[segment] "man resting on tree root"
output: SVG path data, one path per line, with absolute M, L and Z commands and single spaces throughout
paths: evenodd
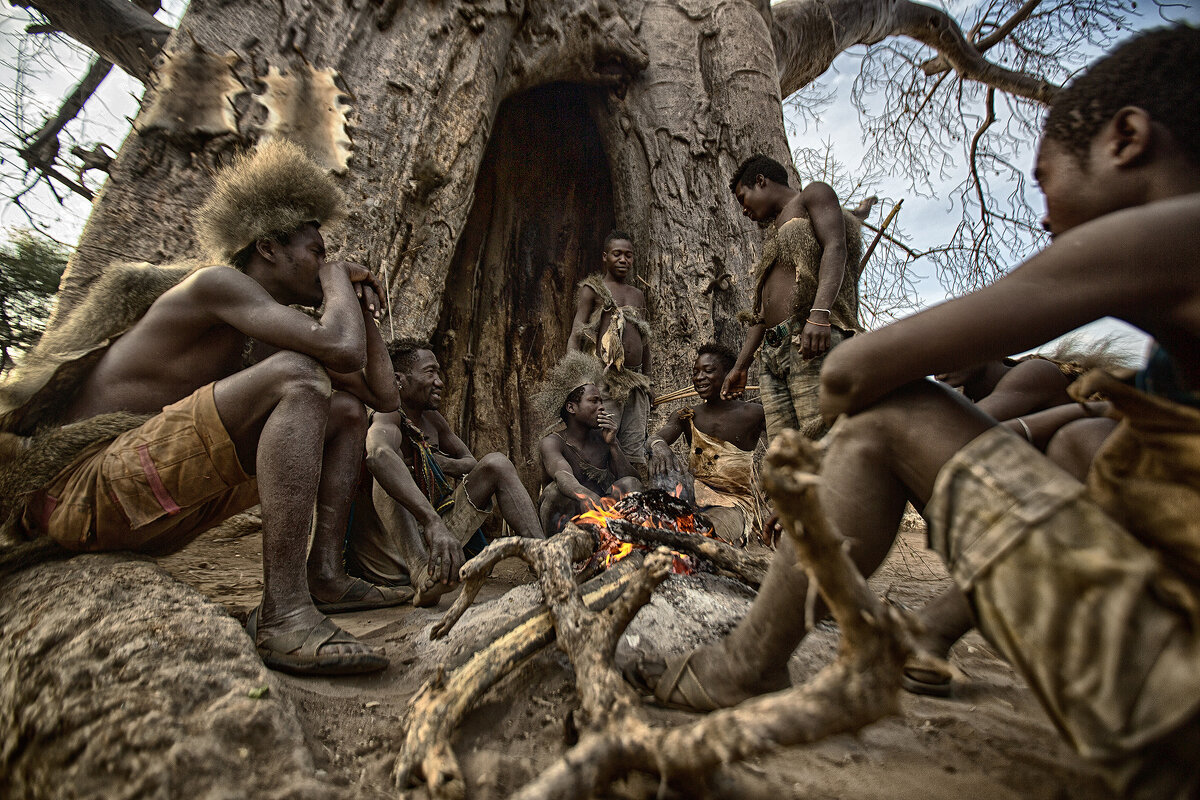
M 890 548 L 907 499 L 923 508 L 932 541 L 968 599 L 980 629 L 1023 674 L 1060 730 L 1083 755 L 1104 763 L 1121 792 L 1138 797 L 1194 797 L 1200 786 L 1200 503 L 1200 96 L 1200 31 L 1183 27 L 1143 33 L 1096 64 L 1056 97 L 1048 114 L 1034 173 L 1048 202 L 1045 223 L 1054 244 L 993 285 L 838 346 L 822 372 L 821 407 L 827 421 L 846 415 L 829 435 L 819 497 L 831 520 L 853 544 L 852 556 L 864 574 L 874 570 Z M 1096 457 L 1085 485 L 1057 467 L 1025 441 L 950 390 L 922 378 L 1032 347 L 1107 314 L 1128 321 L 1155 337 L 1156 351 L 1133 387 L 1097 371 L 1081 379 L 1076 398 L 1102 388 L 1122 420 Z M 787 660 L 805 633 L 806 576 L 785 539 L 749 615 L 727 638 L 663 665 L 646 660 L 627 669 L 666 702 L 705 710 L 788 686 Z
M 754 461 L 754 451 L 766 428 L 762 404 L 722 398 L 720 393 L 727 373 L 736 360 L 736 354 L 723 344 L 709 343 L 700 347 L 693 369 L 693 386 L 703 403 L 674 412 L 647 444 L 651 476 L 680 471 L 670 446 L 682 435 L 688 444 L 688 468 L 694 481 L 696 504 L 720 537 L 745 547 L 754 540 L 771 546 L 772 540 L 763 533 L 767 515 L 759 473 Z
M 456 586 L 464 558 L 464 548 L 475 535 L 486 545 L 478 528 L 496 508 L 517 536 L 545 538 L 533 503 L 508 457 L 492 452 L 477 461 L 438 410 L 444 386 L 438 361 L 428 343 L 402 339 L 388 347 L 401 399 L 400 410 L 374 414 L 367 438 L 367 464 L 373 478 L 369 498 L 361 495 L 362 505 L 355 505 L 355 521 L 346 547 L 350 570 L 374 582 L 392 585 L 411 583 L 412 604 L 423 607 L 435 605 L 443 594 Z
M 22 521 L 28 532 L 47 535 L 71 551 L 125 550 L 161 554 L 180 549 L 204 530 L 257 503 L 262 503 L 264 593 L 248 627 L 267 666 L 302 673 L 355 673 L 384 669 L 387 657 L 346 634 L 318 609 L 352 599 L 378 608 L 403 601 L 396 593 L 347 576 L 342 566 L 342 543 L 352 490 L 362 461 L 366 429 L 365 403 L 379 409 L 396 408 L 398 397 L 376 321 L 380 288 L 368 270 L 352 263 L 327 261 L 319 225 L 339 215 L 342 198 L 329 176 L 294 145 L 273 141 L 223 172 L 201 213 L 200 240 L 210 255 L 231 266 L 201 267 L 161 295 L 129 329 L 104 348 L 57 420 L 67 431 L 120 415 L 146 421 L 116 436 L 94 442 L 26 502 Z M 279 351 L 244 369 L 243 356 L 256 342 Z M 325 307 L 319 320 L 288 306 Z

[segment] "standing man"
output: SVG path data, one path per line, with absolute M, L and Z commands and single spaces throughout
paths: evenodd
M 626 283 L 633 265 L 634 251 L 629 234 L 614 229 L 603 243 L 602 272 L 590 275 L 579 283 L 576 311 L 567 350 L 597 355 L 604 366 L 600 385 L 606 413 L 612 418 L 617 429 L 617 440 L 627 459 L 644 478 L 646 466 L 645 446 L 650 406 L 649 378 L 650 364 L 649 328 L 645 297 L 642 291 Z
M 340 215 L 342 198 L 329 176 L 293 144 L 273 140 L 223 171 L 200 214 L 199 239 L 210 256 L 224 265 L 199 268 L 157 298 L 132 326 L 92 345 L 82 359 L 76 343 L 88 335 L 95 337 L 110 308 L 130 301 L 124 288 L 106 294 L 98 289 L 47 340 L 76 345 L 54 352 L 38 349 L 27 373 L 17 370 L 3 390 L 0 424 L 16 435 L 54 427 L 83 445 L 23 499 L 21 526 L 77 552 L 129 550 L 160 555 L 180 549 L 206 529 L 258 502 L 262 506 L 264 591 L 261 605 L 252 612 L 249 631 L 267 667 L 308 674 L 356 673 L 384 669 L 388 659 L 340 629 L 318 609 L 354 597 L 375 608 L 401 602 L 394 592 L 348 577 L 342 566 L 342 542 L 366 436 L 366 405 L 393 410 L 399 401 L 375 319 L 380 309 L 378 285 L 367 268 L 326 258 L 320 226 Z M 255 341 L 277 352 L 245 368 L 243 355 Z M 39 363 L 60 364 L 53 378 L 38 372 Z M 290 305 L 324 308 L 316 320 Z M 31 465 L 37 463 L 41 435 L 32 438 Z M 62 380 L 73 369 L 82 369 L 72 383 Z M 41 376 L 32 386 L 23 384 L 24 375 Z
M 755 302 L 746 341 L 721 390 L 726 400 L 736 397 L 745 389 L 748 367 L 762 344 L 760 383 L 769 439 L 785 428 L 797 429 L 811 438 L 818 438 L 827 428 L 821 421 L 818 403 L 819 373 L 828 350 L 862 328 L 858 320 L 858 273 L 861 256 L 860 219 L 843 208 L 830 185 L 816 181 L 800 189 L 790 188 L 785 167 L 764 155 L 756 155 L 742 163 L 729 186 L 747 217 L 763 225 L 774 221 L 775 233 L 766 240 L 757 271 Z
M 539 511 L 543 529 L 552 535 L 560 530 L 564 517 L 569 518 L 600 504 L 601 496 L 617 497 L 641 489 L 641 484 L 618 439 L 616 421 L 607 411 L 595 375 L 600 369 L 596 359 L 581 353 L 568 353 L 554 370 L 546 386 L 535 399 L 543 410 L 555 414 L 565 426 L 565 430 L 550 432 L 540 443 L 544 485 L 539 502 Z
M 355 507 L 355 520 L 347 545 L 347 560 L 352 570 L 376 583 L 395 586 L 411 581 L 414 606 L 430 606 L 458 583 L 459 570 L 464 562 L 464 547 L 495 509 L 519 537 L 544 538 L 535 507 L 507 456 L 492 452 L 477 461 L 438 410 L 444 386 L 438 361 L 427 343 L 404 339 L 391 345 L 388 350 L 400 396 L 400 410 L 374 414 L 367 438 L 367 465 L 373 479 L 369 501 Z

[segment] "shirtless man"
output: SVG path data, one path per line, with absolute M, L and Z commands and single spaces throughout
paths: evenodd
M 355 524 L 347 543 L 347 560 L 353 571 L 375 583 L 394 585 L 412 582 L 414 606 L 434 606 L 442 594 L 457 585 L 465 546 L 495 508 L 517 536 L 544 538 L 537 513 L 510 460 L 500 453 L 490 453 L 477 461 L 438 410 L 444 385 L 438 361 L 427 343 L 401 339 L 388 348 L 400 397 L 400 410 L 374 414 L 367 436 L 367 464 L 373 478 L 369 496 L 355 506 Z
M 201 215 L 200 239 L 207 249 L 233 265 L 200 268 L 156 300 L 143 317 L 109 347 L 90 372 L 61 421 L 70 424 L 117 412 L 156 414 L 149 421 L 89 450 L 41 491 L 26 508 L 25 525 L 77 551 L 132 550 L 157 554 L 178 550 L 204 530 L 258 502 L 262 506 L 264 592 L 249 626 L 259 653 L 269 667 L 303 673 L 350 673 L 384 669 L 385 655 L 349 636 L 317 609 L 321 603 L 368 597 L 374 606 L 394 605 L 395 593 L 348 577 L 342 566 L 342 540 L 349 513 L 349 498 L 361 464 L 366 430 L 366 404 L 385 411 L 397 407 L 398 397 L 375 320 L 379 310 L 379 287 L 366 267 L 328 260 L 318 223 L 335 215 L 341 198 L 329 177 L 295 146 L 275 141 L 225 170 Z M 243 352 L 250 338 L 279 351 L 244 369 Z M 325 307 L 318 320 L 288 306 Z M 247 210 L 244 203 L 255 196 L 259 203 Z M 285 229 L 269 226 L 291 218 Z
M 1130 797 L 1194 797 L 1200 785 L 1195 753 L 1200 743 L 1200 391 L 1200 127 L 1193 123 L 1200 111 L 1200 31 L 1181 27 L 1140 34 L 1094 65 L 1053 99 L 1034 171 L 1047 202 L 1045 225 L 1055 238 L 1049 247 L 991 286 L 848 342 L 833 353 L 822 374 L 821 407 L 827 421 L 845 415 L 824 456 L 820 497 L 824 511 L 852 544 L 851 554 L 864 574 L 876 568 L 890 547 L 907 499 L 916 502 L 930 522 L 931 542 L 948 562 L 952 577 L 967 594 L 982 633 L 1019 669 L 1061 731 L 1082 754 L 1103 764 L 1120 792 Z M 1022 351 L 1104 315 L 1122 319 L 1154 336 L 1158 347 L 1134 388 L 1094 373 L 1084 377 L 1082 390 L 1103 389 L 1123 419 L 1094 461 L 1086 488 L 958 395 L 921 377 Z M 807 579 L 785 541 L 748 616 L 729 637 L 658 669 L 644 662 L 640 674 L 673 703 L 727 705 L 788 685 L 786 662 L 803 633 Z
M 729 371 L 721 392 L 723 399 L 735 398 L 745 389 L 748 367 L 762 344 L 760 383 L 768 435 L 772 439 L 785 429 L 797 429 L 814 439 L 824 432 L 817 401 L 819 373 L 828 350 L 861 328 L 858 318 L 858 269 L 861 256 L 860 221 L 854 213 L 843 209 L 830 185 L 815 181 L 800 189 L 790 188 L 785 167 L 764 155 L 756 155 L 742 163 L 729 186 L 747 217 L 763 225 L 774 221 L 775 233 L 765 242 L 759 266 L 752 323 L 735 365 Z
M 736 354 L 723 344 L 709 343 L 700 348 L 693 368 L 693 385 L 703 403 L 673 412 L 662 428 L 648 442 L 649 468 L 652 476 L 679 470 L 671 446 L 682 434 L 688 443 L 689 460 L 697 506 L 713 524 L 715 532 L 723 538 L 743 545 L 762 538 L 766 506 L 753 453 L 765 430 L 765 418 L 761 404 L 722 398 L 720 393 L 727 371 L 735 364 Z
M 589 379 L 577 385 L 566 385 L 556 392 L 553 386 L 564 370 L 561 363 L 550 381 L 551 387 L 542 394 L 553 394 L 561 399 L 559 417 L 566 428 L 560 432 L 553 432 L 541 439 L 540 448 L 544 485 L 538 505 L 543 529 L 552 536 L 561 529 L 563 521 L 599 504 L 602 496 L 616 497 L 641 489 L 641 485 L 618 440 L 615 419 L 606 411 L 599 387 Z M 563 362 L 572 360 L 570 354 Z
M 603 270 L 579 282 L 576 311 L 567 349 L 597 355 L 605 366 L 601 386 L 605 409 L 617 425 L 617 439 L 627 459 L 641 472 L 645 469 L 645 447 L 650 406 L 649 380 L 650 366 L 649 328 L 644 292 L 626 283 L 634 263 L 634 250 L 629 234 L 614 230 L 605 238 L 601 261 Z

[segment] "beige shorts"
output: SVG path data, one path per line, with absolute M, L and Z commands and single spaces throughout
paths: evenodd
M 30 531 L 44 532 L 68 549 L 80 551 L 134 550 L 154 554 L 175 551 L 207 529 L 259 502 L 256 478 L 246 475 L 214 404 L 212 383 L 170 406 L 140 426 L 88 449 L 27 503 L 23 522 Z
M 996 428 L 981 435 L 947 462 L 939 474 L 926 512 L 932 545 L 945 559 L 957 583 L 968 595 L 981 630 L 1024 675 L 1063 734 L 1084 756 L 1109 762 L 1124 790 L 1135 796 L 1178 796 L 1195 789 L 1200 760 L 1160 755 L 1178 752 L 1178 731 L 1194 733 L 1200 706 L 1200 587 L 1173 570 L 1158 551 L 1148 548 L 1103 512 L 1085 493 L 1085 487 L 1006 429 Z

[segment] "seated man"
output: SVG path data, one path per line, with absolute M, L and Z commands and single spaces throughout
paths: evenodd
M 645 470 L 645 447 L 650 407 L 650 328 L 647 316 L 645 295 L 640 289 L 628 283 L 634 260 L 634 250 L 630 235 L 614 229 L 605 239 L 601 259 L 602 271 L 590 275 L 579 283 L 576 301 L 576 310 L 567 349 L 597 356 L 604 365 L 603 375 L 598 378 L 606 411 L 617 427 L 617 439 L 630 463 L 639 471 Z
M 555 369 L 537 401 L 544 411 L 557 407 L 557 414 L 566 429 L 550 433 L 541 440 L 540 449 L 544 484 L 539 502 L 539 512 L 543 528 L 550 536 L 560 531 L 566 520 L 600 504 L 601 496 L 615 497 L 641 489 L 641 485 L 618 440 L 616 422 L 606 411 L 597 383 L 600 365 L 595 358 L 579 353 L 568 353 Z
M 689 446 L 689 469 L 694 480 L 694 492 L 697 506 L 713 524 L 715 533 L 725 539 L 745 546 L 757 538 L 771 544 L 762 534 L 766 508 L 753 452 L 766 429 L 762 404 L 722 398 L 720 393 L 726 374 L 736 361 L 736 354 L 724 345 L 709 343 L 699 349 L 693 372 L 693 386 L 704 403 L 674 412 L 657 434 L 649 440 L 649 465 L 652 476 L 678 470 L 670 445 L 683 435 Z
M 373 582 L 391 586 L 412 583 L 414 606 L 430 606 L 458 583 L 459 571 L 464 562 L 464 547 L 495 508 L 518 536 L 544 538 L 535 508 L 509 459 L 499 453 L 491 453 L 477 461 L 438 410 L 444 386 L 438 361 L 427 343 L 401 339 L 388 348 L 400 394 L 400 410 L 374 414 L 367 436 L 367 465 L 372 477 L 370 499 L 355 506 L 355 519 L 347 544 L 347 561 L 351 570 Z
M 1179 27 L 1142 33 L 1096 64 L 1053 98 L 1034 171 L 1047 201 L 1046 225 L 1055 238 L 1049 247 L 993 285 L 845 343 L 832 353 L 822 373 L 821 406 L 827 421 L 849 414 L 832 434 L 825 454 L 819 493 L 825 512 L 852 544 L 851 555 L 865 574 L 876 568 L 890 547 L 907 499 L 919 504 L 930 523 L 930 537 L 971 604 L 981 631 L 1021 672 L 1059 729 L 1082 754 L 1103 764 L 1124 796 L 1195 798 L 1200 785 L 1200 582 L 1200 337 L 1200 129 L 1193 122 L 1200 113 L 1200 30 Z M 1133 387 L 1093 372 L 1076 394 L 1104 389 L 1122 420 L 1097 456 L 1085 486 L 961 397 L 921 377 L 1023 350 L 1106 314 L 1128 321 L 1156 338 L 1156 353 Z M 807 578 L 785 541 L 748 615 L 727 638 L 668 664 L 641 663 L 640 674 L 664 700 L 696 706 L 727 706 L 788 685 L 787 659 L 804 634 Z
M 3 425 L 14 434 L 50 424 L 89 442 L 26 499 L 21 520 L 25 529 L 80 552 L 129 550 L 161 555 L 181 548 L 206 529 L 259 502 L 262 506 L 264 589 L 262 603 L 252 614 L 249 629 L 266 666 L 302 673 L 350 673 L 384 669 L 388 659 L 340 630 L 318 608 L 352 597 L 376 607 L 401 602 L 394 592 L 351 579 L 342 568 L 342 541 L 366 435 L 366 404 L 387 411 L 399 402 L 375 319 L 380 307 L 377 283 L 365 267 L 326 259 L 320 225 L 340 214 L 341 196 L 329 176 L 294 145 L 275 140 L 220 173 L 214 191 L 200 213 L 199 239 L 208 252 L 229 266 L 200 267 L 156 299 L 132 326 L 92 345 L 91 353 L 38 354 L 59 366 L 39 387 L 25 387 L 19 370 L 4 389 Z M 109 309 L 132 301 L 124 290 L 118 298 L 96 290 L 48 340 L 64 342 L 92 333 Z M 279 351 L 243 369 L 243 353 L 252 339 Z M 31 409 L 45 408 L 45 390 L 62 411 L 30 416 Z M 318 319 L 288 306 L 324 307 Z M 93 435 L 116 421 L 126 430 Z

